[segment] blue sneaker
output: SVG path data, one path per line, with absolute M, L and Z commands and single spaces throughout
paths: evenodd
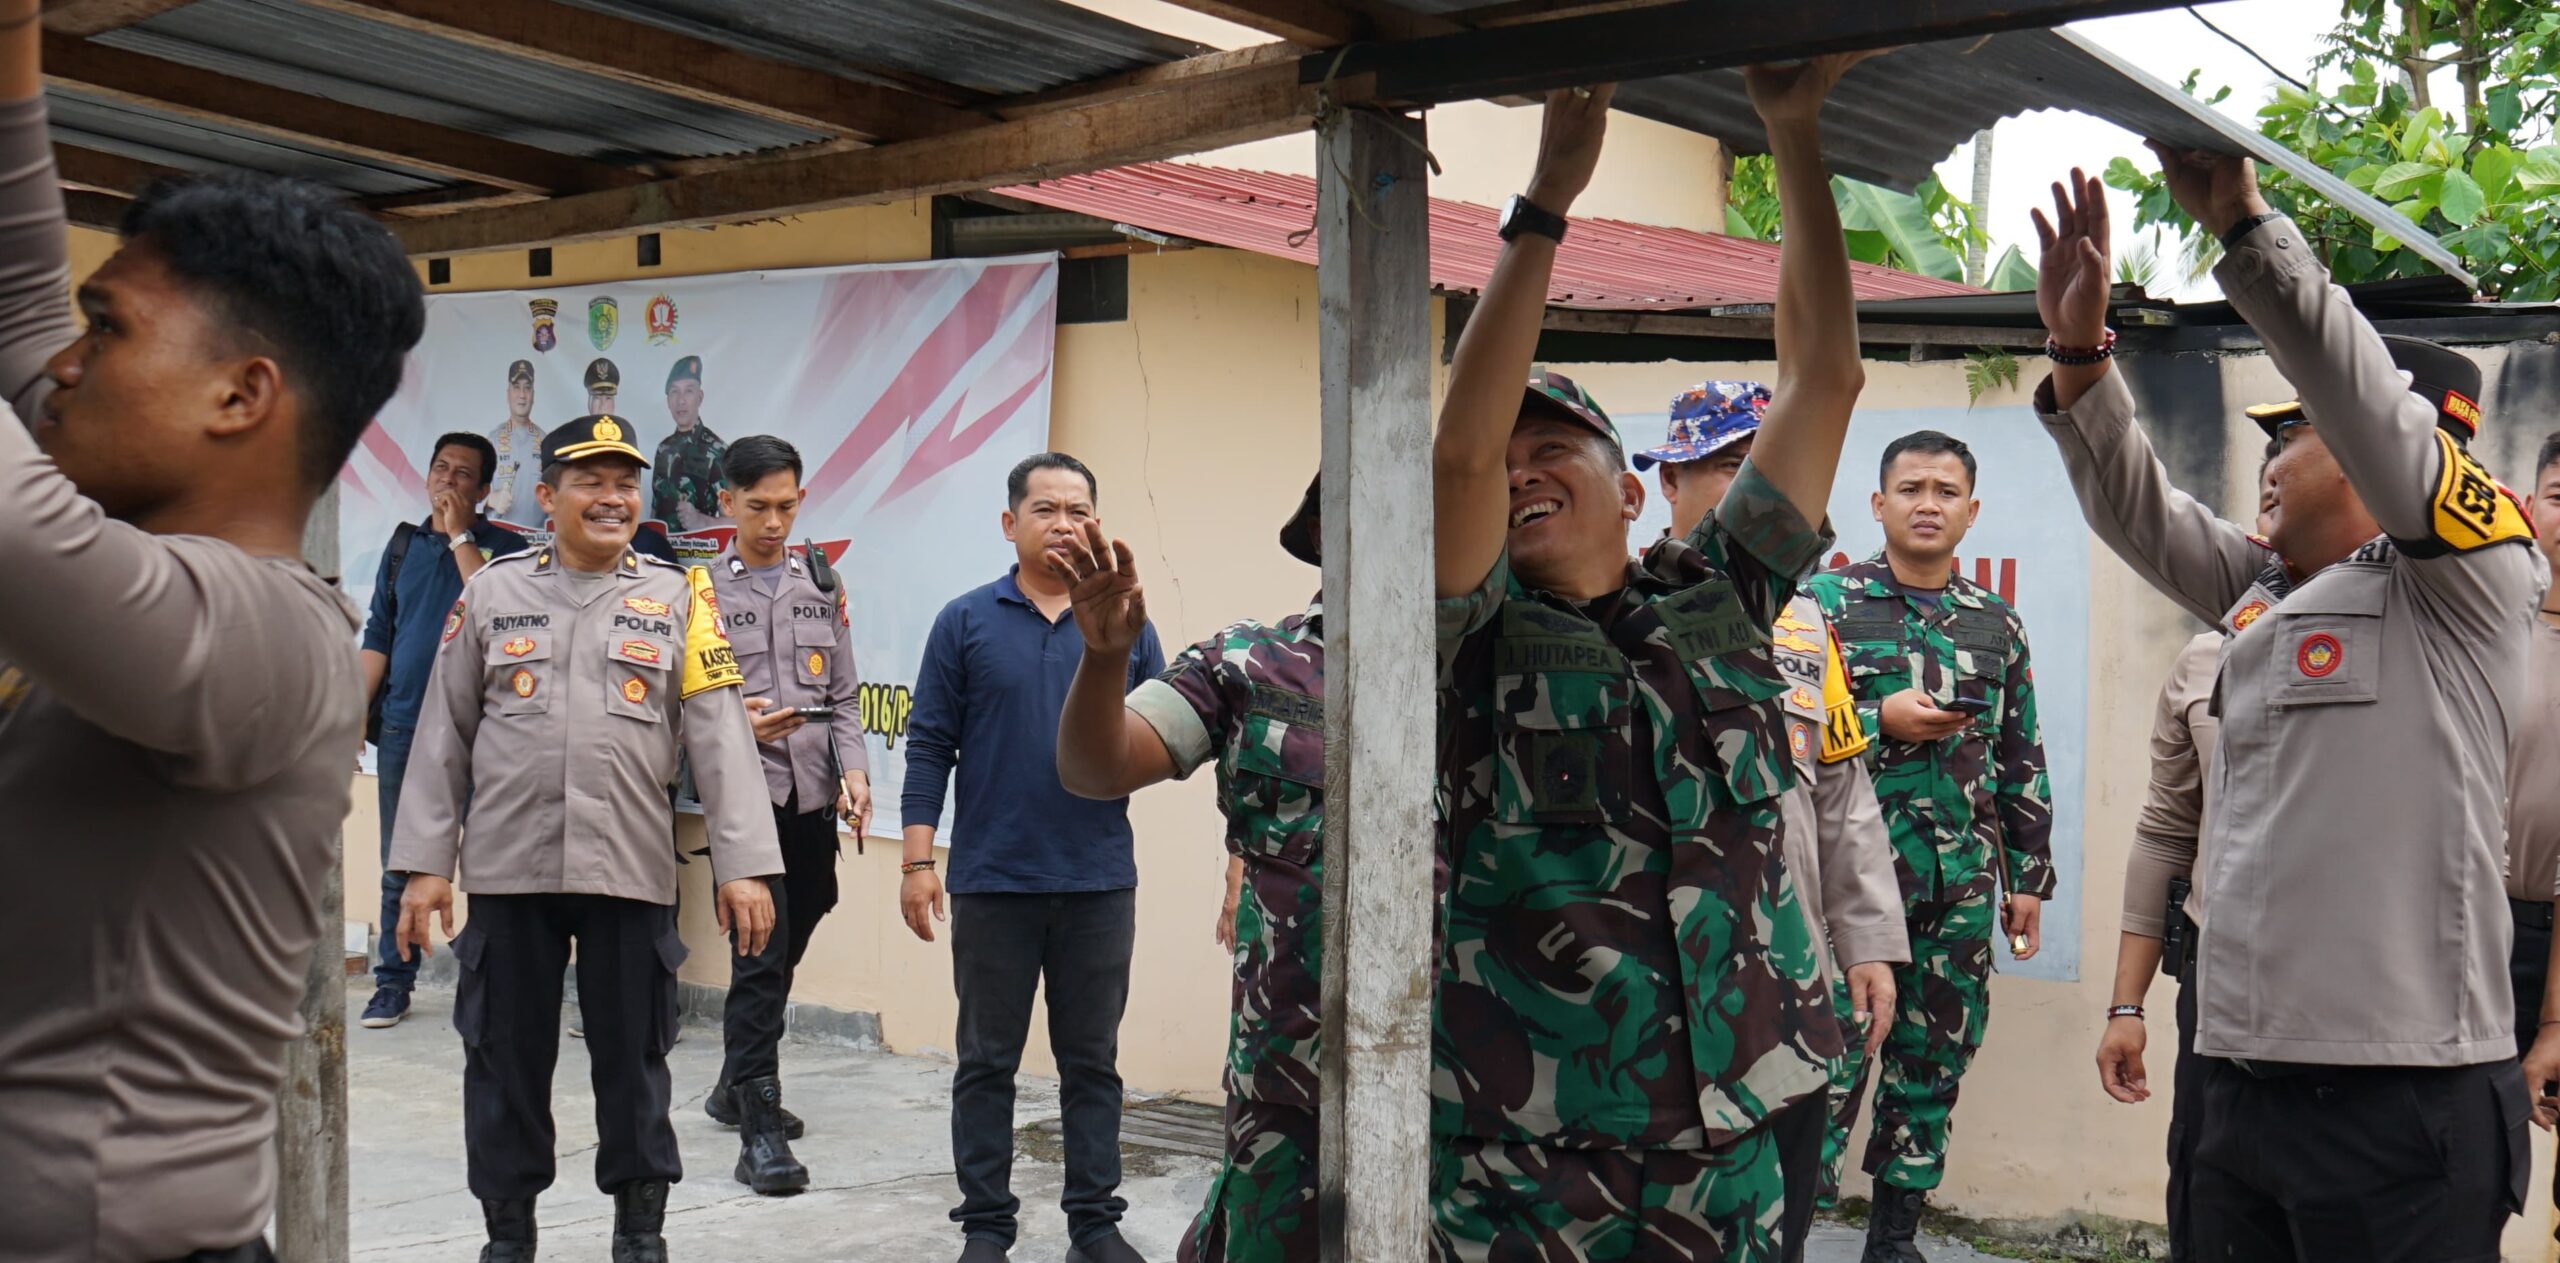
M 395 1026 L 403 1020 L 411 1006 L 411 996 L 408 990 L 390 985 L 379 986 L 360 1017 L 360 1024 L 366 1028 L 380 1029 Z

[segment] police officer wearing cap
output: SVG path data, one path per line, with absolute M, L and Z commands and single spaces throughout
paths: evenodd
M 2549 580 L 2522 510 L 2466 450 L 2479 421 L 2477 367 L 2439 346 L 2381 338 L 2328 278 L 2299 226 L 2266 208 L 2247 159 L 2155 147 L 2177 203 L 2225 244 L 2216 279 L 2300 400 L 2256 415 L 2276 433 L 2269 539 L 2260 541 L 2172 486 L 2139 425 L 2107 332 L 2109 219 L 2101 186 L 2076 172 L 2037 226 L 2044 247 L 2038 294 L 2055 368 L 2036 399 L 2093 529 L 2137 572 L 2190 612 L 2229 629 L 2214 690 L 2221 739 L 2206 773 L 2215 805 L 2200 849 L 2215 857 L 2196 963 L 2197 1053 L 2208 1060 L 2189 1197 L 2198 1257 L 2262 1260 L 2497 1258 L 2502 1223 L 2524 1198 L 2529 1104 L 2515 1052 L 2502 867 L 2509 739 L 2523 705 L 2534 611 Z
M 803 1134 L 802 1121 L 781 1107 L 778 1050 L 792 978 L 818 923 L 837 904 L 838 817 L 848 817 L 859 839 L 870 805 L 866 741 L 844 584 L 822 554 L 794 555 L 786 547 L 804 496 L 801 458 L 791 443 L 757 434 L 728 447 L 721 505 L 739 529 L 709 568 L 722 618 L 743 679 L 784 864 L 784 878 L 774 888 L 775 930 L 763 952 L 734 958 L 725 1011 L 726 1056 L 719 1080 L 705 1098 L 704 1110 L 714 1121 L 741 1129 L 736 1179 L 763 1194 L 796 1192 L 809 1180 L 787 1143 Z
M 542 429 L 529 417 L 535 400 L 535 371 L 531 361 L 520 359 L 509 364 L 506 381 L 507 417 L 487 434 L 496 454 L 491 493 L 485 509 L 493 517 L 528 528 L 542 525 L 534 487 L 539 482 Z
M 621 417 L 594 414 L 547 435 L 539 500 L 557 528 L 549 547 L 493 561 L 472 578 L 447 618 L 399 810 L 389 867 L 408 873 L 398 932 L 404 946 L 428 951 L 431 915 L 450 933 L 455 879 L 472 896 L 469 921 L 451 945 L 461 969 L 453 1022 L 467 1049 L 463 1084 L 469 1187 L 482 1200 L 489 1239 L 482 1263 L 523 1263 L 535 1254 L 534 1198 L 554 1180 L 556 1135 L 549 1108 L 563 985 L 573 942 L 598 1114 L 597 1184 L 615 1199 L 615 1263 L 659 1263 L 667 1185 L 681 1177 L 665 1056 L 678 1026 L 676 971 L 686 954 L 672 914 L 677 890 L 668 787 L 682 747 L 701 792 L 720 923 L 742 956 L 764 951 L 774 916 L 766 879 L 783 872 L 735 659 L 722 632 L 710 574 L 644 558 L 630 549 L 646 464 Z

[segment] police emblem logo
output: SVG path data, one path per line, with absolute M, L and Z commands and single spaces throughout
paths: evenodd
M 441 637 L 440 643 L 449 642 L 459 633 L 465 622 L 465 601 L 457 600 L 449 612 Z
M 2315 679 L 2324 678 L 2334 673 L 2343 662 L 2343 648 L 2333 636 L 2322 633 L 2307 636 L 2297 648 L 2297 668 L 2304 676 Z
M 537 298 L 529 301 L 528 307 L 532 322 L 531 345 L 536 352 L 548 352 L 556 346 L 556 333 L 554 327 L 558 306 L 557 300 L 550 298 Z
M 648 665 L 656 665 L 662 661 L 663 650 L 653 642 L 638 640 L 628 640 L 618 644 L 616 656 L 625 660 Z
M 1789 724 L 1791 749 L 1794 756 L 1801 758 L 1808 754 L 1811 748 L 1809 726 L 1804 724 Z
M 623 436 L 621 428 L 610 416 L 598 418 L 593 427 L 592 433 L 594 441 L 605 442 L 620 442 Z
M 678 317 L 676 304 L 666 293 L 658 293 L 650 299 L 644 309 L 647 339 L 652 345 L 668 345 L 675 342 Z
M 655 617 L 664 617 L 672 611 L 668 603 L 645 597 L 627 597 L 622 602 L 625 608 L 640 614 Z
M 537 647 L 535 641 L 528 637 L 520 636 L 510 640 L 501 646 L 502 652 L 511 657 L 521 658 L 532 652 Z
M 1818 700 L 1811 690 L 1799 684 L 1791 692 L 1789 696 L 1790 704 L 1800 709 L 1809 710 L 1819 709 Z
M 620 689 L 621 694 L 626 701 L 635 705 L 645 703 L 649 692 L 647 683 L 641 678 L 635 676 L 626 678 Z
M 530 698 L 534 693 L 538 685 L 538 679 L 529 669 L 519 668 L 511 675 L 510 688 L 520 698 Z
M 825 673 L 826 661 L 823 652 L 813 651 L 808 655 L 806 663 L 809 674 L 813 677 L 823 677 Z
M 589 337 L 595 349 L 601 352 L 610 348 L 618 333 L 619 325 L 617 300 L 609 296 L 598 296 L 590 300 L 588 311 Z
M 2232 614 L 2231 625 L 2234 630 L 2245 630 L 2267 612 L 2269 606 L 2266 601 L 2260 599 L 2251 601 Z
M 719 608 L 715 592 L 708 583 L 698 585 L 698 596 L 703 603 L 708 614 L 715 620 L 719 617 Z

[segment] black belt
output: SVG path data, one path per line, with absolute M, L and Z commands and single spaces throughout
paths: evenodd
M 2515 924 L 2547 930 L 2555 927 L 2555 906 L 2552 902 L 2523 900 L 2509 897 L 2508 901 Z

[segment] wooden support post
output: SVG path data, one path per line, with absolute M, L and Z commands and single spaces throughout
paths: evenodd
M 297 1263 L 346 1263 L 350 1253 L 348 1209 L 348 1115 L 346 1046 L 343 863 L 331 865 L 319 889 L 321 934 L 311 953 L 301 1013 L 306 1033 L 288 1047 L 286 1073 L 280 1089 L 277 1137 L 279 1183 L 276 1212 L 277 1257 Z M 315 506 L 303 541 L 306 559 L 321 574 L 335 581 L 339 573 L 338 495 L 334 485 Z
M 1328 650 L 1323 918 L 1322 1208 L 1325 1263 L 1409 1263 L 1428 1257 L 1429 1088 L 1434 906 L 1432 879 L 1436 655 L 1433 646 L 1428 194 L 1422 122 L 1353 108 L 1332 113 L 1319 129 L 1318 200 L 1325 641 Z

